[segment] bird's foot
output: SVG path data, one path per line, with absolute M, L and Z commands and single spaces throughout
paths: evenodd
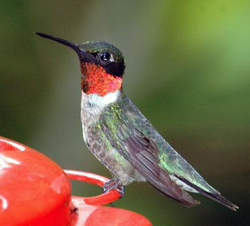
M 103 192 L 105 193 L 110 191 L 114 189 L 118 191 L 120 194 L 120 198 L 122 198 L 124 196 L 125 192 L 125 186 L 121 184 L 119 180 L 115 178 L 114 178 L 110 180 L 105 183 L 103 187 Z

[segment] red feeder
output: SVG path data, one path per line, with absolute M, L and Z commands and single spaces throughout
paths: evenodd
M 108 180 L 107 178 L 94 174 L 70 170 L 63 171 L 59 166 L 46 156 L 26 146 L 2 137 L 0 137 L 0 226 L 101 226 L 153 226 L 145 217 L 133 212 L 117 208 L 101 206 L 115 201 L 121 197 L 116 190 L 94 197 L 81 197 L 71 196 L 71 187 L 69 179 L 87 182 L 103 186 Z

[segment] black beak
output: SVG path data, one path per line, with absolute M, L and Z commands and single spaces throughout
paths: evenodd
M 57 42 L 69 47 L 73 49 L 78 55 L 83 52 L 78 46 L 78 45 L 63 39 L 57 37 L 53 37 L 53 36 L 38 32 L 35 32 L 35 34 L 47 39 L 49 39 Z
M 82 48 L 84 47 L 80 47 L 76 44 L 63 39 L 42 33 L 38 32 L 35 32 L 35 34 L 47 39 L 49 39 L 57 42 L 69 47 L 74 50 L 77 54 L 80 60 L 81 61 L 88 62 L 92 62 L 96 63 L 96 61 L 95 56 L 94 56 L 90 53 L 89 53 Z

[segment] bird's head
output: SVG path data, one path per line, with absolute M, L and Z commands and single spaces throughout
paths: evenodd
M 122 82 L 123 76 L 125 69 L 125 61 L 121 51 L 112 45 L 105 42 L 93 41 L 86 42 L 82 44 L 75 44 L 66 40 L 41 33 L 35 33 L 42 37 L 58 42 L 71 48 L 76 52 L 79 58 L 80 62 L 82 75 L 81 84 L 83 92 L 87 94 L 96 94 L 100 96 L 104 96 L 109 93 L 112 93 L 122 88 Z

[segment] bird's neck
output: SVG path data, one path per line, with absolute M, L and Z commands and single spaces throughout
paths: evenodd
M 81 62 L 81 70 L 82 74 L 81 83 L 82 91 L 88 95 L 89 94 L 96 94 L 100 96 L 104 96 L 110 93 L 113 93 L 122 88 L 122 79 L 121 77 L 117 77 L 107 73 L 104 69 L 104 68 L 100 66 L 93 63 L 83 62 Z

